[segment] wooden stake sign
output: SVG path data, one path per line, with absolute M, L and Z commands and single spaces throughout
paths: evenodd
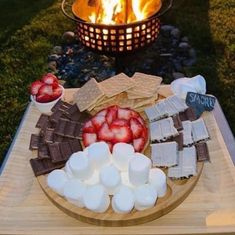
M 186 98 L 186 103 L 188 106 L 193 108 L 196 114 L 197 118 L 201 116 L 201 114 L 205 111 L 211 111 L 213 110 L 215 105 L 216 99 L 214 96 L 210 95 L 204 95 L 197 93 L 192 92 L 188 92 Z

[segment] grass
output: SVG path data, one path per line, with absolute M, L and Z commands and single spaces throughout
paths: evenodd
M 23 0 L 2 0 L 0 3 L 0 40 L 1 44 L 0 57 L 0 108 L 1 112 L 0 117 L 0 162 L 4 156 L 12 140 L 29 100 L 27 89 L 28 85 L 46 71 L 46 64 L 47 56 L 54 45 L 60 44 L 63 32 L 67 30 L 73 30 L 74 25 L 63 16 L 60 10 L 60 2 L 51 0 L 39 0 L 35 1 Z M 235 65 L 234 54 L 235 50 L 234 37 L 234 7 L 233 0 L 178 0 L 170 14 L 164 17 L 163 21 L 176 25 L 182 30 L 183 34 L 189 36 L 190 41 L 198 54 L 198 61 L 196 65 L 187 72 L 192 75 L 200 73 L 207 79 L 208 91 L 216 96 L 221 104 L 232 129 L 235 134 L 235 82 L 234 69 Z

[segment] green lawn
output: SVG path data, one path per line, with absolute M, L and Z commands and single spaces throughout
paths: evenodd
M 38 78 L 46 69 L 46 64 L 47 56 L 54 45 L 60 44 L 62 33 L 67 30 L 73 30 L 74 25 L 65 18 L 60 10 L 60 2 L 51 0 L 40 0 L 34 1 L 24 0 L 0 0 L 0 7 L 0 96 L 0 108 L 1 112 L 0 117 L 0 160 L 3 158 L 13 138 L 18 125 L 29 100 L 27 89 L 28 85 L 34 80 Z M 235 63 L 234 56 L 235 52 L 234 35 L 235 11 L 234 0 L 177 0 L 171 13 L 164 18 L 163 21 L 176 25 L 182 30 L 183 34 L 188 36 L 191 42 L 198 53 L 198 62 L 193 68 L 188 71 L 190 75 L 201 74 L 207 79 L 208 91 L 218 97 L 231 126 L 234 134 L 235 132 L 235 76 L 234 71 Z

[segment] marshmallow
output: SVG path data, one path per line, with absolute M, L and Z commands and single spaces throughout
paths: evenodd
M 130 183 L 129 176 L 128 172 L 124 171 L 125 172 L 121 172 L 121 178 L 122 184 L 123 186 L 127 186 L 128 188 L 133 189 L 136 187 Z
M 135 153 L 133 158 L 130 160 L 129 165 L 128 171 L 129 175 L 129 179 L 132 185 L 137 186 L 147 183 L 149 178 L 149 173 L 151 166 L 151 160 L 147 157 L 144 155 L 139 153 Z
M 64 190 L 63 193 L 66 199 L 71 203 L 81 208 L 85 207 L 84 206 L 83 198 L 83 194 L 85 193 L 86 188 L 84 184 L 78 179 L 71 179 L 67 181 L 64 186 Z
M 64 170 L 66 173 L 68 177 L 68 179 L 70 179 L 74 178 L 73 173 L 70 167 L 69 162 L 68 160 L 65 165 Z
M 72 172 L 75 177 L 80 179 L 83 180 L 88 179 L 92 174 L 93 173 L 91 164 L 89 159 L 83 152 L 79 151 L 79 152 L 72 154 L 68 161 L 69 161 L 69 166 Z
M 128 169 L 129 160 L 133 158 L 134 150 L 133 146 L 129 144 L 123 143 L 118 143 L 114 145 L 113 150 L 113 162 L 116 167 L 121 171 L 127 171 Z
M 101 185 L 92 185 L 94 186 L 89 186 L 83 195 L 83 198 L 85 206 L 88 209 L 95 212 L 101 213 L 105 212 L 108 208 L 110 203 L 110 199 L 107 192 L 103 186 Z
M 92 176 L 83 182 L 87 185 L 94 185 L 99 183 L 99 172 L 95 170 L 94 170 L 92 175 L 90 175 Z
M 110 165 L 109 165 L 101 168 L 100 173 L 100 182 L 106 189 L 109 195 L 113 195 L 117 189 L 120 185 L 121 183 L 121 179 L 119 171 L 114 166 Z
M 165 173 L 160 169 L 158 168 L 152 168 L 151 170 L 150 168 L 149 180 L 149 184 L 153 186 L 156 190 L 158 195 L 158 197 L 162 197 L 166 194 L 167 190 L 167 186 L 166 177 Z
M 135 198 L 135 209 L 140 211 L 143 210 L 150 208 L 154 206 L 157 199 L 157 192 L 153 187 L 152 185 L 146 184 L 144 185 L 142 185 L 136 188 L 134 192 Z
M 123 186 L 119 188 L 119 189 L 114 195 L 112 199 L 112 206 L 113 210 L 117 213 L 129 213 L 133 209 L 135 200 L 134 195 L 131 189 L 126 186 Z
M 99 170 L 101 168 L 105 165 L 107 165 L 110 163 L 111 159 L 111 155 L 108 144 L 104 142 L 98 142 L 91 144 L 88 148 L 88 157 L 91 161 L 92 164 L 94 168 L 95 169 Z
M 47 181 L 48 186 L 54 191 L 58 193 L 59 195 L 63 196 L 63 194 L 64 186 L 68 179 L 67 175 L 64 170 L 59 170 L 57 169 L 48 174 Z

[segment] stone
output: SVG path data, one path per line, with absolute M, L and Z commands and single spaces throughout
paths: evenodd
M 62 37 L 62 39 L 65 43 L 70 44 L 74 42 L 75 40 L 75 33 L 71 31 L 68 31 L 64 33 Z
M 56 61 L 60 59 L 60 56 L 56 54 L 52 54 L 48 56 L 48 61 Z
M 182 37 L 181 41 L 184 42 L 188 42 L 188 40 L 189 42 L 188 37 L 184 36 L 185 37 Z
M 162 25 L 161 28 L 161 30 L 166 31 L 172 31 L 175 27 L 171 25 Z
M 60 46 L 55 46 L 52 51 L 53 55 L 54 54 L 62 55 L 63 53 L 63 48 Z
M 181 35 L 181 33 L 179 29 L 177 28 L 175 28 L 171 30 L 171 35 L 176 38 L 179 39 Z
M 173 72 L 172 75 L 174 79 L 182 78 L 186 76 L 182 73 L 178 72 Z
M 189 56 L 194 59 L 196 59 L 196 53 L 195 49 L 191 48 L 189 51 Z
M 178 47 L 183 50 L 186 50 L 190 47 L 188 43 L 186 42 L 181 42 Z

